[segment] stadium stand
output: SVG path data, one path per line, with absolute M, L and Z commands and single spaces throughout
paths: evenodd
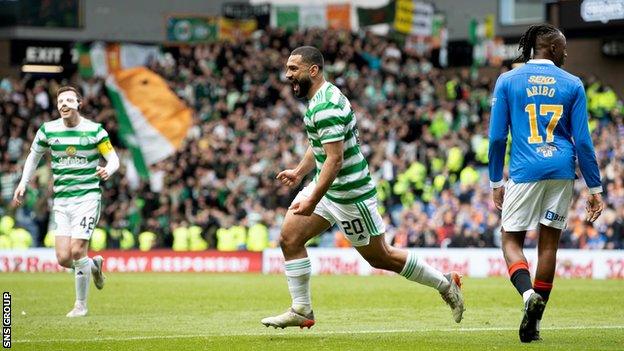
M 117 121 L 102 79 L 81 80 L 77 77 L 68 83 L 78 86 L 84 94 L 83 114 L 104 125 L 123 160 L 119 174 L 102 185 L 105 206 L 91 245 L 94 250 L 109 248 L 148 250 L 157 247 L 171 247 L 175 250 L 261 250 L 275 245 L 284 211 L 298 190 L 282 187 L 273 179 L 281 169 L 294 166 L 306 150 L 307 142 L 301 126 L 303 104 L 293 96 L 283 76 L 283 66 L 290 49 L 303 44 L 318 46 L 325 55 L 327 78 L 341 88 L 351 100 L 358 120 L 363 149 L 376 180 L 389 240 L 398 247 L 490 247 L 499 246 L 499 214 L 491 202 L 486 172 L 488 141 L 489 100 L 494 81 L 473 75 L 469 70 L 457 71 L 441 70 L 416 52 L 406 52 L 388 39 L 368 33 L 365 37 L 329 30 L 311 30 L 287 35 L 281 30 L 270 29 L 252 39 L 236 44 L 221 42 L 171 50 L 149 67 L 166 78 L 171 88 L 195 110 L 194 122 L 183 148 L 172 157 L 154 166 L 150 183 L 142 182 L 127 166 L 130 158 L 117 134 Z M 9 205 L 28 149 L 40 123 L 59 117 L 54 105 L 55 92 L 60 83 L 52 80 L 32 80 L 28 76 L 21 80 L 6 78 L 0 80 L 0 148 L 2 152 L 0 183 L 0 248 L 39 246 L 53 246 L 53 236 L 48 229 L 51 187 L 49 165 L 39 167 L 34 186 L 28 189 L 25 206 L 16 211 Z M 584 222 L 583 182 L 577 182 L 568 229 L 562 234 L 562 247 L 590 249 L 624 249 L 624 133 L 622 97 L 595 77 L 585 77 L 591 128 L 603 180 L 607 209 L 593 227 Z M 342 236 L 330 231 L 309 245 L 330 247 L 346 245 Z M 536 244 L 535 232 L 527 235 L 528 247 Z

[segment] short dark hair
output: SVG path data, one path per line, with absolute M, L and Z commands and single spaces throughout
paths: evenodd
M 319 68 L 319 70 L 323 70 L 324 60 L 323 56 L 320 51 L 316 48 L 312 46 L 302 46 L 298 47 L 291 52 L 291 56 L 296 55 L 301 55 L 303 62 L 309 65 L 317 65 Z
M 521 54 L 517 61 L 526 62 L 531 59 L 531 52 L 535 50 L 537 39 L 543 37 L 553 37 L 560 32 L 558 28 L 550 24 L 545 23 L 539 24 L 531 25 L 522 36 L 519 43 L 519 50 L 521 50 Z
M 63 86 L 58 89 L 56 94 L 57 98 L 62 93 L 67 91 L 71 91 L 75 93 L 77 97 L 78 102 L 80 102 L 82 101 L 82 97 L 80 93 L 77 88 L 67 85 L 69 86 Z

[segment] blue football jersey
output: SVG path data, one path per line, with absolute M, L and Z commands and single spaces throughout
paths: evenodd
M 585 91 L 580 79 L 558 67 L 548 60 L 530 60 L 528 63 L 503 74 L 498 79 L 494 91 L 489 132 L 489 174 L 492 187 L 502 186 L 503 170 L 508 134 L 511 130 L 510 178 L 516 183 L 523 183 L 549 179 L 575 179 L 575 162 L 578 157 L 580 170 L 590 191 L 594 193 L 602 191 L 599 171 L 589 130 Z

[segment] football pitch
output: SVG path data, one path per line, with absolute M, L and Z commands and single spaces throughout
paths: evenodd
M 162 273 L 109 274 L 105 290 L 97 291 L 91 282 L 88 317 L 68 320 L 65 315 L 72 307 L 74 295 L 73 275 L 68 273 L 49 274 L 3 273 L 0 277 L 0 289 L 12 294 L 12 348 L 16 350 L 227 350 L 242 349 L 265 350 L 432 350 L 508 350 L 529 349 L 568 350 L 575 349 L 624 350 L 624 281 L 574 280 L 557 279 L 542 325 L 543 341 L 526 344 L 519 343 L 517 328 L 521 318 L 521 299 L 505 278 L 464 279 L 464 291 L 467 309 L 461 324 L 453 323 L 450 311 L 434 290 L 414 284 L 396 276 L 313 276 L 312 281 L 312 295 L 317 324 L 311 329 L 268 329 L 259 323 L 262 317 L 283 312 L 290 302 L 285 279 L 282 275 Z

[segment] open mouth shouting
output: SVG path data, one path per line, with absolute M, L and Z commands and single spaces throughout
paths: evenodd
M 300 91 L 300 85 L 298 80 L 293 78 L 292 80 L 291 78 L 291 84 L 293 92 L 295 95 L 296 96 L 301 96 L 299 95 Z
M 68 118 L 72 117 L 73 113 L 72 114 L 73 109 L 65 105 L 59 109 L 60 114 L 62 118 Z
M 294 95 L 298 98 L 304 98 L 308 93 L 311 87 L 312 83 L 311 79 L 309 77 L 303 76 L 304 77 L 297 78 L 291 77 L 290 80 L 292 88 Z

